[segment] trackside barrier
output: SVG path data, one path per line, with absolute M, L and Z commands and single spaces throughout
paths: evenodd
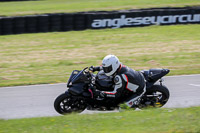
M 67 13 L 46 14 L 36 15 L 32 15 L 12 17 L 0 17 L 0 35 L 18 34 L 25 33 L 53 32 L 64 31 L 78 30 L 93 29 L 116 28 L 133 27 L 139 27 L 153 25 L 164 25 L 187 24 L 200 24 L 200 6 L 194 6 L 192 7 L 184 7 L 180 8 L 176 7 L 173 8 L 169 7 L 158 8 L 138 9 L 127 10 L 111 11 L 93 11 L 89 12 Z

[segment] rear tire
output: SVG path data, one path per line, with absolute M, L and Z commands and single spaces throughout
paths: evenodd
M 154 107 L 160 107 L 164 106 L 167 102 L 170 96 L 170 94 L 168 88 L 164 86 L 158 85 L 154 85 L 150 88 L 148 88 L 142 99 L 141 104 L 142 107 L 149 107 L 147 106 Z M 147 97 L 152 95 L 158 95 L 154 97 Z M 150 104 L 147 104 L 148 103 Z
M 64 93 L 60 95 L 55 99 L 54 106 L 55 110 L 59 113 L 63 115 L 66 114 L 74 112 L 81 112 L 86 108 L 86 104 L 85 103 L 82 99 L 78 99 L 73 97 L 67 92 L 65 93 Z

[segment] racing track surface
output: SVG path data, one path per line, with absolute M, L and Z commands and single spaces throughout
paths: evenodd
M 61 84 L 38 85 L 25 86 L 9 87 L 1 87 L 0 90 L 0 119 L 7 119 L 20 118 L 35 117 L 50 116 L 54 116 L 59 115 L 54 109 L 53 105 L 54 101 L 55 98 L 66 90 L 66 84 L 64 83 L 59 83 Z M 196 75 L 171 76 L 169 76 L 164 78 L 164 85 L 165 85 L 169 88 L 171 96 L 168 102 L 164 107 L 168 108 L 181 107 L 200 106 L 200 74 Z M 83 113 L 93 113 L 93 111 L 84 110 Z

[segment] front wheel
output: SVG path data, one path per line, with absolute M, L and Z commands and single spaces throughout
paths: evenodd
M 86 108 L 86 104 L 85 104 L 84 100 L 73 97 L 67 92 L 65 93 L 64 93 L 60 95 L 56 98 L 54 103 L 54 107 L 57 112 L 61 114 L 65 114 L 75 112 L 81 112 Z
M 152 87 L 147 89 L 145 94 L 144 95 L 141 100 L 140 107 L 140 108 L 149 107 L 160 107 L 164 106 L 167 102 L 169 98 L 170 94 L 168 88 L 164 86 L 158 85 L 153 85 Z

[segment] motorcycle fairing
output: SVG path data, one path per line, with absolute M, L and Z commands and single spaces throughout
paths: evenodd
M 75 84 L 70 87 L 69 87 L 68 91 L 72 94 L 75 95 L 81 95 L 84 91 L 84 89 L 85 83 L 77 83 L 79 84 Z
M 69 84 L 73 79 L 76 75 L 77 77 L 77 74 L 81 71 L 75 70 L 71 73 L 71 74 L 69 78 L 67 83 L 67 87 L 71 86 Z
M 144 70 L 140 72 L 142 72 L 144 76 L 147 81 L 155 83 L 156 81 L 164 76 L 169 73 L 169 69 L 150 69 L 148 70 Z
M 149 77 L 150 81 L 155 82 L 159 79 L 163 77 L 164 76 L 169 73 L 169 69 L 150 69 L 149 72 Z
M 67 84 L 67 87 L 73 86 L 73 84 L 81 83 L 85 83 L 89 81 L 88 77 L 85 75 L 83 69 L 82 71 L 74 70 L 71 75 L 69 80 Z

